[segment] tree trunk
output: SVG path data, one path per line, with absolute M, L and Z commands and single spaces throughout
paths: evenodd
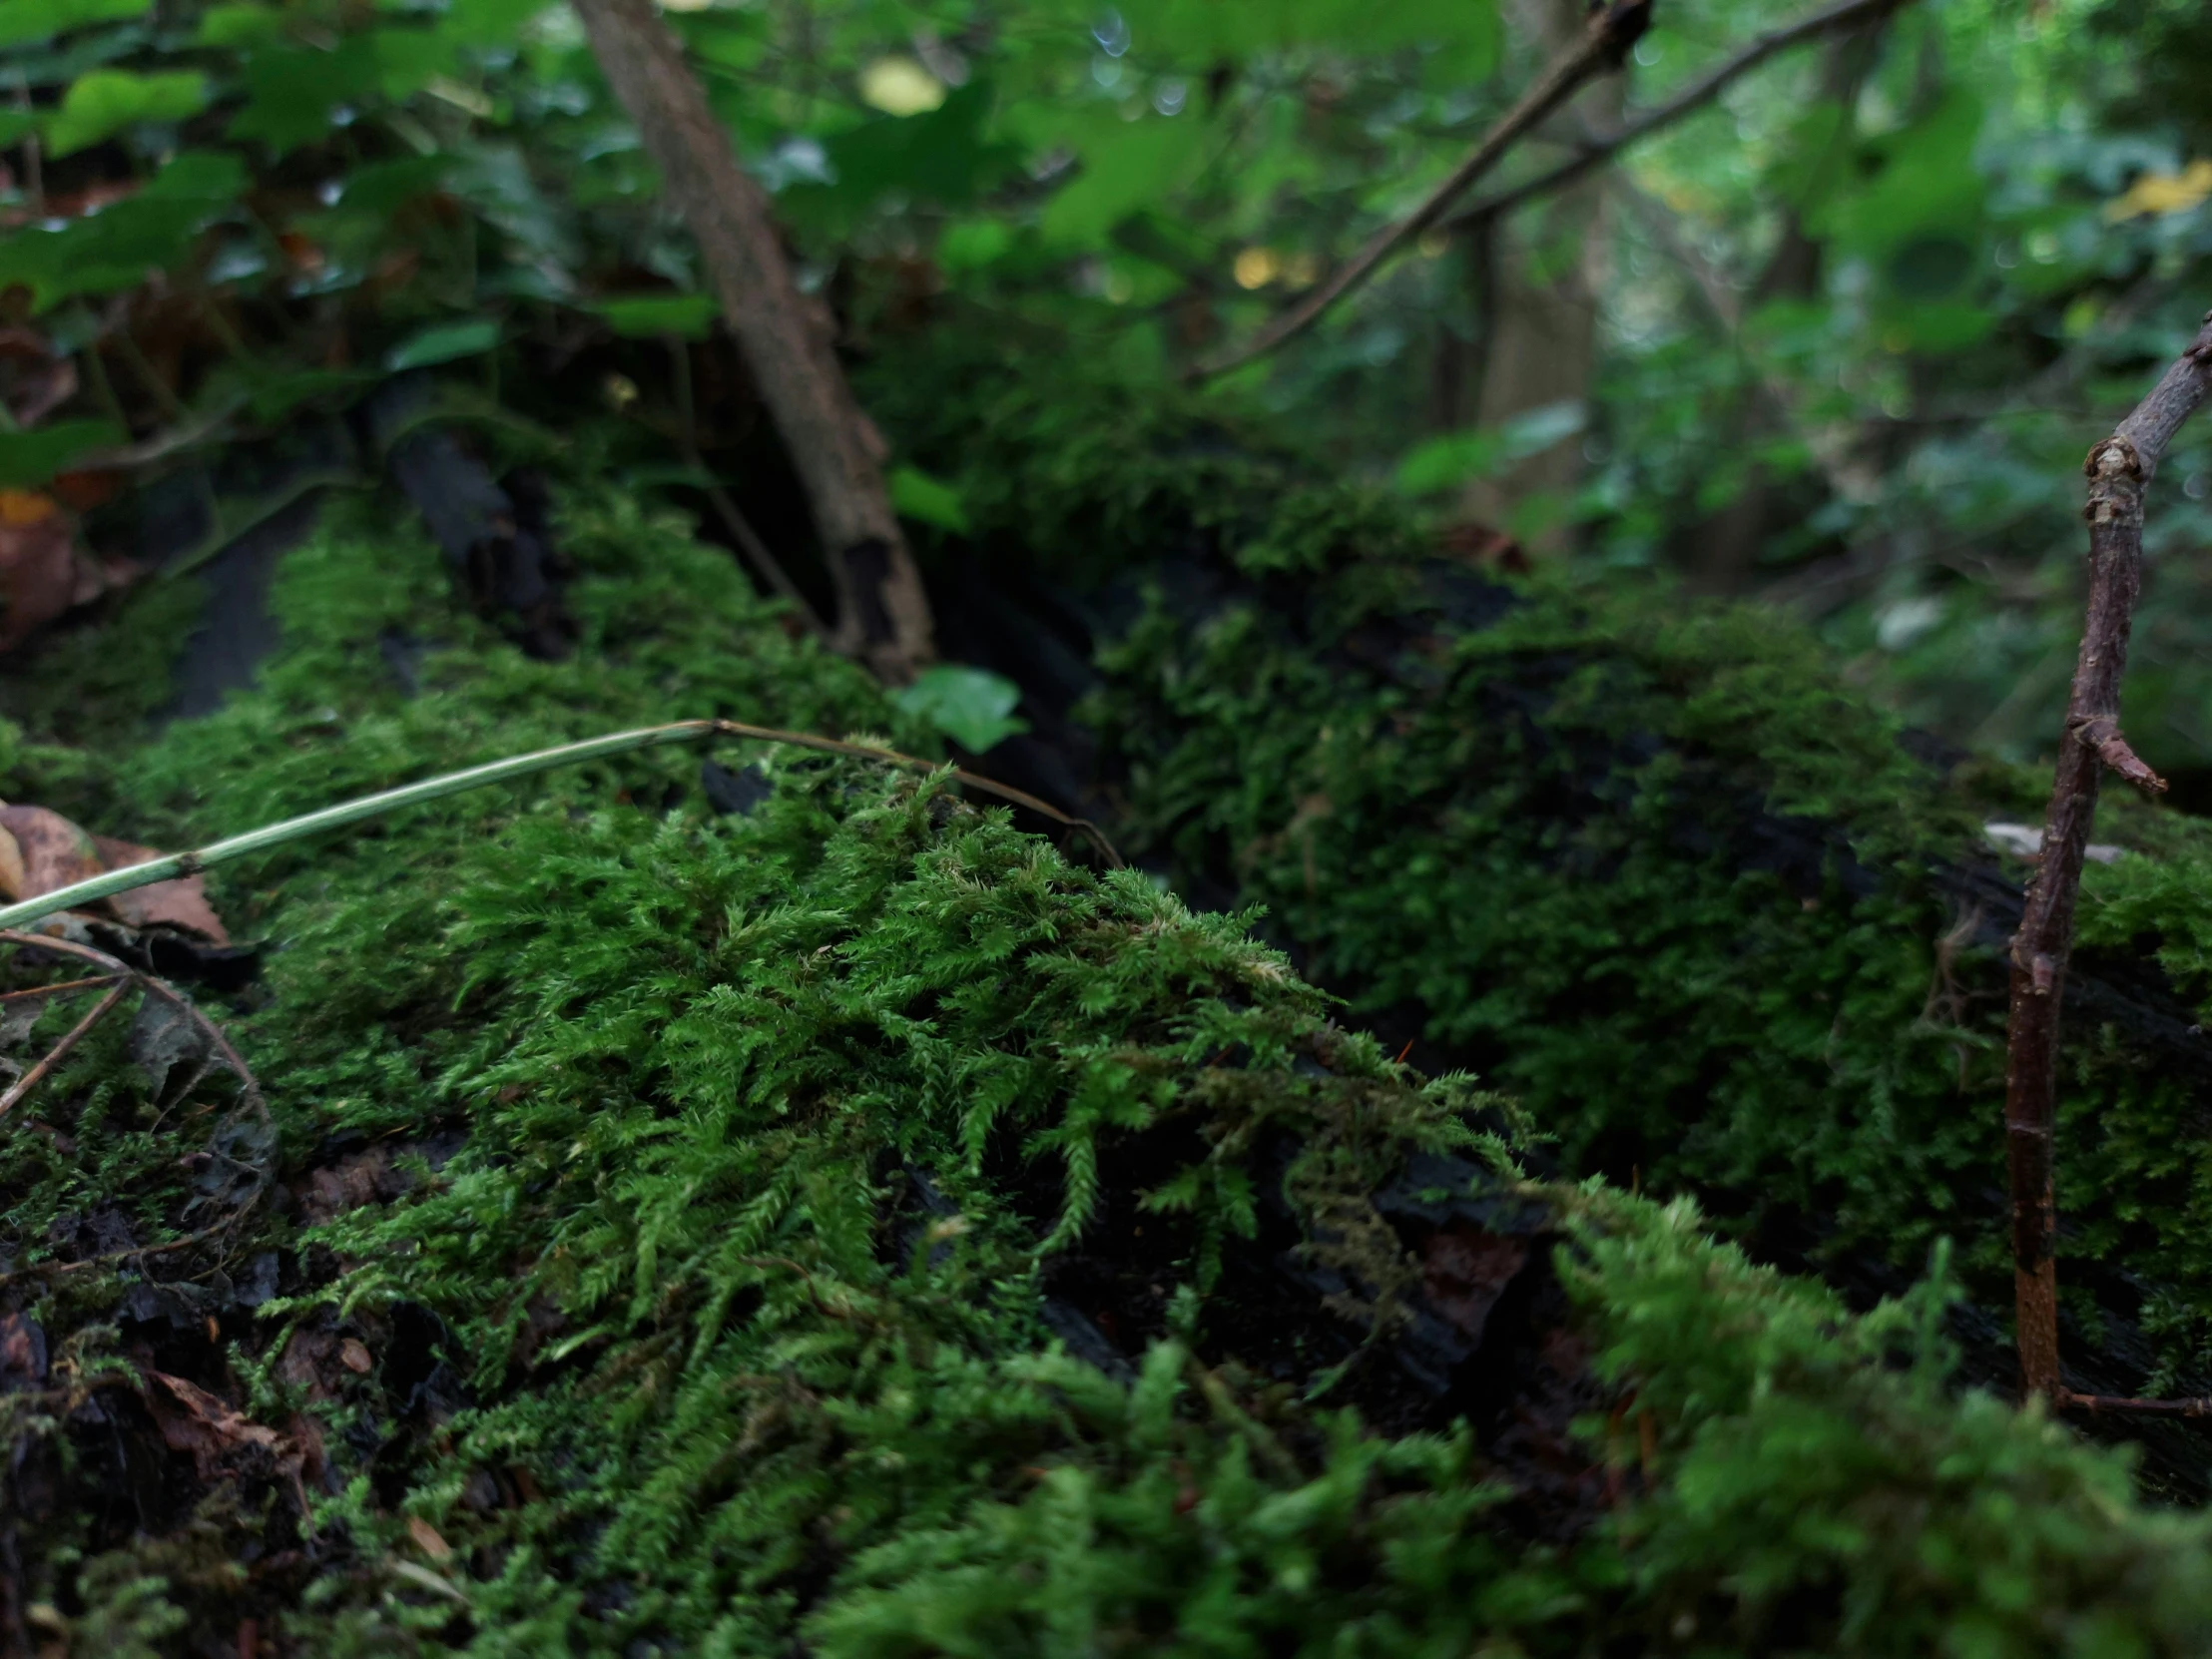
M 908 681 L 934 655 L 931 613 L 881 480 L 881 442 L 855 402 L 834 355 L 827 309 L 801 292 L 792 276 L 762 187 L 744 171 L 677 43 L 648 0 L 578 0 L 578 10 L 598 61 L 699 245 L 711 282 L 806 490 L 813 521 L 837 591 L 839 611 L 831 642 L 893 685 Z

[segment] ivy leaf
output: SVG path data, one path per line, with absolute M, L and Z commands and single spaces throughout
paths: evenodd
M 1047 242 L 1061 248 L 1096 246 L 1121 222 L 1139 210 L 1160 203 L 1204 164 L 1203 130 L 1194 118 L 1152 117 L 1129 123 L 1110 116 L 1074 140 L 1082 165 L 1078 176 L 1051 199 L 1041 220 L 1041 231 Z
M 386 353 L 384 367 L 394 372 L 428 366 L 490 351 L 499 341 L 500 327 L 495 319 L 481 318 L 431 325 L 418 331 Z
M 670 293 L 606 299 L 595 308 L 622 337 L 659 337 L 672 334 L 688 339 L 703 339 L 708 335 L 721 307 L 712 295 L 700 293 Z
M 141 123 L 181 121 L 202 110 L 208 101 L 208 83 L 204 76 L 193 70 L 147 74 L 102 69 L 83 75 L 69 88 L 59 110 L 47 121 L 46 140 L 50 152 L 57 158 L 89 147 L 127 128 Z
M 924 671 L 912 685 L 895 694 L 900 708 L 923 719 L 971 753 L 982 754 L 1006 738 L 1030 730 L 1027 723 L 1011 715 L 1020 698 L 1019 688 L 1003 677 L 984 670 L 958 665 L 939 665 Z
M 0 289 L 20 282 L 32 291 L 34 313 L 72 295 L 110 293 L 139 284 L 151 272 L 178 266 L 190 252 L 193 237 L 209 222 L 235 207 L 247 177 L 237 158 L 212 152 L 188 152 L 176 158 L 139 194 L 54 229 L 26 229 L 0 240 Z
M 31 42 L 46 42 L 71 30 L 142 16 L 151 9 L 152 0 L 0 0 L 0 49 Z
M 886 481 L 891 505 L 899 516 L 957 534 L 968 533 L 970 525 L 961 494 L 956 488 L 910 465 L 894 468 Z
M 91 451 L 127 442 L 127 436 L 118 424 L 105 419 L 79 419 L 53 423 L 37 430 L 0 433 L 0 487 L 25 488 L 41 485 L 68 468 L 75 459 Z

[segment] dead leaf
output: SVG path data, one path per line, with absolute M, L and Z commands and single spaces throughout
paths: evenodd
M 80 581 L 80 562 L 71 523 L 51 497 L 35 492 L 0 488 L 0 654 L 10 651 L 76 604 Z
M 419 1549 L 433 1561 L 444 1562 L 452 1557 L 452 1548 L 429 1522 L 418 1516 L 409 1516 L 407 1523 L 408 1534 Z
M 0 1318 L 0 1388 L 25 1388 L 43 1383 L 47 1378 L 48 1350 L 45 1334 L 37 1321 L 20 1312 Z
M 209 1045 L 206 1029 L 171 1000 L 149 992 L 142 997 L 129 1038 L 129 1051 L 157 1099 L 166 1092 L 172 1073 L 180 1067 L 197 1068 L 208 1057 Z
M 206 897 L 204 877 L 197 874 L 161 881 L 113 895 L 108 902 L 119 918 L 132 927 L 167 925 L 200 935 L 222 946 L 230 942 L 226 928 Z M 113 870 L 147 862 L 163 855 L 159 851 L 97 834 L 92 839 L 106 869 Z
M 201 1479 L 213 1479 L 226 1457 L 251 1448 L 265 1450 L 281 1462 L 288 1461 L 295 1473 L 302 1456 L 296 1448 L 287 1447 L 277 1430 L 251 1421 L 216 1395 L 183 1379 L 151 1370 L 144 1374 L 150 1385 L 145 1398 L 170 1449 L 191 1453 Z
M 358 1375 L 367 1375 L 373 1367 L 373 1361 L 365 1345 L 356 1339 L 347 1338 L 341 1343 L 339 1354 L 341 1363 L 350 1371 Z
M 7 894 L 12 899 L 35 897 L 101 873 L 104 866 L 93 838 L 72 822 L 47 809 L 31 806 L 0 806 L 0 825 L 15 841 L 21 868 L 20 885 Z

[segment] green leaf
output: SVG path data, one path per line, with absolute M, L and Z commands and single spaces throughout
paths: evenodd
M 1453 69 L 1475 75 L 1486 73 L 1498 51 L 1500 32 L 1495 6 L 1479 0 L 1127 0 L 1121 9 L 1135 49 L 1195 64 L 1289 47 L 1329 46 L 1360 53 L 1391 52 L 1410 46 L 1442 46 L 1454 55 Z
M 701 293 L 661 293 L 603 300 L 595 308 L 622 337 L 658 337 L 672 334 L 689 339 L 706 338 L 721 307 L 712 295 Z
M 51 153 L 58 158 L 91 146 L 131 126 L 147 122 L 177 122 L 199 112 L 208 103 L 208 80 L 198 72 L 184 71 L 140 75 L 129 71 L 100 69 L 84 75 L 69 88 L 59 110 L 47 120 L 45 138 Z
M 418 331 L 386 353 L 384 367 L 394 372 L 431 365 L 487 352 L 499 344 L 500 328 L 496 319 L 481 318 L 432 325 Z
M 1040 226 L 1046 241 L 1059 248 L 1096 246 L 1122 221 L 1139 210 L 1159 204 L 1197 172 L 1205 160 L 1205 128 L 1193 117 L 1149 117 L 1130 123 L 1108 115 L 1073 140 L 1081 157 L 1081 171 L 1048 203 Z
M 982 754 L 1006 738 L 1029 730 L 1027 723 L 1011 716 L 1020 698 L 1019 688 L 1003 677 L 977 668 L 955 665 L 941 665 L 925 670 L 912 685 L 895 694 L 899 707 L 927 721 L 970 753 Z
M 910 465 L 902 465 L 892 470 L 887 479 L 889 498 L 894 511 L 900 516 L 958 534 L 968 533 L 970 525 L 961 494 L 956 488 Z
M 0 433 L 0 487 L 25 488 L 41 486 L 86 453 L 128 441 L 126 432 L 113 421 L 94 419 L 60 421 L 33 431 Z
M 109 293 L 137 285 L 153 272 L 179 266 L 191 253 L 194 237 L 209 222 L 234 209 L 247 180 L 244 168 L 235 157 L 213 152 L 188 152 L 172 161 L 145 189 L 97 214 L 68 221 L 56 230 L 26 229 L 0 240 L 0 289 L 19 282 L 32 290 L 34 313 L 72 295 Z
M 274 7 L 249 3 L 228 3 L 212 6 L 203 14 L 195 38 L 196 44 L 217 47 L 250 47 L 262 45 L 279 38 L 283 28 L 283 15 Z
M 118 21 L 141 16 L 151 10 L 152 0 L 0 0 L 0 49 L 31 42 L 47 42 L 68 31 L 100 23 Z
M 987 85 L 977 80 L 951 93 L 938 108 L 922 114 L 878 117 L 824 140 L 824 148 L 835 181 L 830 186 L 801 186 L 787 193 L 797 202 L 816 192 L 848 209 L 866 207 L 893 193 L 950 209 L 968 206 L 986 188 L 1019 164 L 1020 154 L 1013 146 L 988 140 L 983 134 L 993 97 Z
M 1537 453 L 1582 430 L 1587 418 L 1580 403 L 1567 401 L 1530 409 L 1496 426 L 1443 434 L 1420 443 L 1401 460 L 1393 481 L 1399 492 L 1417 496 L 1448 489 L 1491 474 Z

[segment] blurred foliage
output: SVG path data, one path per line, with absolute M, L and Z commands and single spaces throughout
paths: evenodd
M 1491 330 L 1474 238 L 1433 235 L 1298 346 L 1240 376 L 1245 391 L 1303 420 L 1351 470 L 1403 480 L 1451 514 L 1465 485 L 1540 443 L 1580 445 L 1574 481 L 1509 500 L 1507 529 L 1572 532 L 1567 554 L 1597 576 L 1624 566 L 1679 566 L 1705 587 L 1770 592 L 1803 608 L 1915 722 L 2024 757 L 2046 743 L 2071 655 L 2077 586 L 2076 459 L 2194 324 L 2212 244 L 2212 137 L 2199 93 L 2212 62 L 2212 27 L 2190 2 L 1942 0 L 1780 56 L 1677 125 L 1622 153 L 1594 221 L 1537 198 L 1494 252 L 1544 283 L 1592 273 L 1600 351 L 1578 421 L 1481 431 L 1431 394 L 1439 360 Z M 9 0 L 0 10 L 9 233 L 0 255 L 8 311 L 84 368 L 45 431 L 0 431 L 0 476 L 32 480 L 112 443 L 117 425 L 225 439 L 360 393 L 362 367 L 439 364 L 511 387 L 515 365 L 573 355 L 594 337 L 698 336 L 712 316 L 695 260 L 566 9 L 532 0 Z M 1230 7 L 1187 0 L 684 1 L 666 8 L 749 165 L 772 191 L 807 280 L 837 300 L 853 350 L 919 321 L 990 327 L 1159 377 L 1254 326 L 1439 178 L 1534 71 L 1539 5 L 1501 15 L 1490 0 L 1276 0 Z M 2153 571 L 2129 699 L 2137 745 L 2166 769 L 2212 777 L 2206 581 L 2183 556 L 2205 541 L 2212 438 L 2198 433 L 2171 456 L 2152 508 Z M 1630 107 L 1655 103 L 1794 10 L 1768 0 L 1668 0 L 1627 71 Z M 1534 174 L 1600 121 L 1570 113 L 1506 165 L 1503 182 Z

